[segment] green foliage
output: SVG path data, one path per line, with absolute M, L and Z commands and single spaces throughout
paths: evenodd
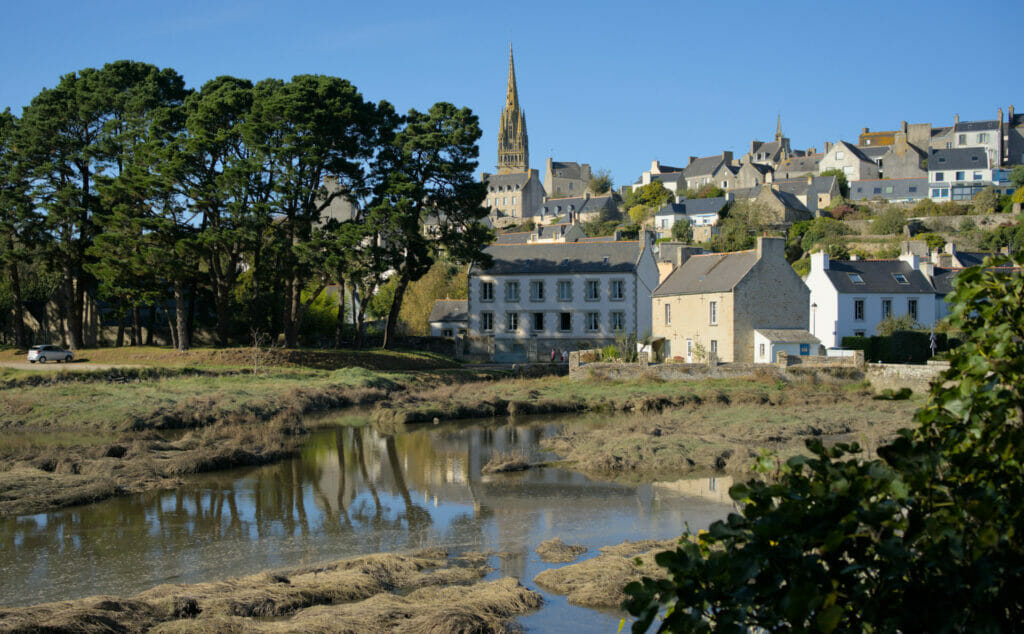
M 608 170 L 601 169 L 594 173 L 588 185 L 588 189 L 594 194 L 601 195 L 608 193 L 613 189 L 614 185 L 612 177 Z
M 367 310 L 370 315 L 378 319 L 386 317 L 393 303 L 395 290 L 398 281 L 392 276 L 382 285 L 375 292 L 367 303 Z
M 601 349 L 600 353 L 601 355 L 601 359 L 607 361 L 613 360 L 621 358 L 620 350 L 617 346 L 613 344 L 609 344 Z
M 848 198 L 849 194 L 849 185 L 848 180 L 844 172 L 840 169 L 832 169 L 821 172 L 820 176 L 835 176 L 842 198 Z
M 702 186 L 691 196 L 688 195 L 687 198 L 716 198 L 724 196 L 725 192 L 724 190 L 713 184 L 709 183 Z
M 1024 549 L 1021 544 L 1024 521 L 1024 421 L 1019 403 L 1024 402 L 1024 277 L 1000 269 L 975 267 L 959 273 L 954 284 L 950 324 L 966 333 L 966 342 L 950 354 L 951 367 L 932 387 L 928 403 L 915 414 L 916 427 L 878 449 L 876 459 L 866 459 L 857 444 L 840 443 L 828 448 L 817 438 L 806 443 L 810 455 L 790 457 L 771 481 L 754 480 L 732 487 L 729 494 L 742 508 L 700 535 L 686 535 L 677 549 L 657 555 L 656 562 L 667 570 L 669 579 L 629 583 L 624 608 L 637 618 L 632 631 L 643 632 L 659 617 L 662 631 L 995 632 L 1016 630 L 1024 619 Z
M 929 198 L 922 198 L 912 209 L 912 215 L 918 217 L 935 216 L 940 215 L 939 205 Z
M 901 233 L 906 225 L 906 213 L 901 209 L 893 205 L 887 205 L 873 220 L 871 226 L 873 232 L 877 234 L 897 234 Z
M 944 237 L 938 233 L 931 232 L 917 235 L 915 239 L 924 240 L 926 243 L 930 251 L 937 251 L 942 249 L 946 242 Z
M 752 248 L 756 240 L 755 236 L 767 227 L 770 216 L 770 210 L 764 205 L 753 200 L 743 200 L 737 202 L 720 212 L 720 219 L 718 223 L 719 233 L 711 239 L 713 250 L 720 252 L 734 251 Z
M 1009 177 L 1010 181 L 1014 186 L 1016 190 L 1024 189 L 1024 165 L 1016 165 L 1011 171 Z
M 684 218 L 681 218 L 673 224 L 671 233 L 673 240 L 689 244 L 693 238 L 693 230 L 692 226 L 688 220 Z
M 888 336 L 893 334 L 898 331 L 918 330 L 922 327 L 910 314 L 906 313 L 898 316 L 891 314 L 880 321 L 876 328 L 877 333 L 882 336 Z
M 973 214 L 980 215 L 995 213 L 998 209 L 999 195 L 994 187 L 986 187 L 979 192 L 972 198 L 971 205 L 971 210 Z
M 536 223 L 532 220 L 527 220 L 517 225 L 510 226 L 500 230 L 499 233 L 533 232 L 536 228 Z
M 791 265 L 794 271 L 800 276 L 805 278 L 809 274 L 810 268 L 810 258 L 806 257 L 792 262 Z
M 848 251 L 844 237 L 854 233 L 852 228 L 840 221 L 833 218 L 821 217 L 808 221 L 802 221 L 795 223 L 790 227 L 787 238 L 787 257 L 792 261 L 802 258 L 805 254 L 815 251 L 824 251 L 834 258 L 841 259 L 848 257 Z
M 631 189 L 627 194 L 624 200 L 625 209 L 631 209 L 638 206 L 653 208 L 655 212 L 666 204 L 674 199 L 673 193 L 669 190 L 659 181 L 652 181 L 651 183 Z
M 311 290 L 303 290 L 301 298 L 304 304 L 308 302 L 308 307 L 302 321 L 301 333 L 306 342 L 312 345 L 316 345 L 325 339 L 332 339 L 339 309 L 338 296 L 325 292 L 321 292 L 313 300 Z
M 1009 247 L 1012 252 L 1017 253 L 1024 252 L 1024 225 L 1018 224 L 1016 225 L 1001 225 L 990 230 L 981 232 L 979 238 L 979 242 L 982 248 L 989 251 L 995 252 L 1004 247 Z

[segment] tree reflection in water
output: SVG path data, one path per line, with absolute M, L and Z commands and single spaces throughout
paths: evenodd
M 653 488 L 594 482 L 577 473 L 553 469 L 483 477 L 479 472 L 494 452 L 520 451 L 534 457 L 542 436 L 561 431 L 561 425 L 463 424 L 426 427 L 394 435 L 382 435 L 367 427 L 332 426 L 311 434 L 297 457 L 277 464 L 193 476 L 177 489 L 135 495 L 53 513 L 0 520 L 0 605 L 15 605 L 97 594 L 129 594 L 165 582 L 194 582 L 375 552 L 403 551 L 438 545 L 453 551 L 496 551 L 510 555 L 497 560 L 503 574 L 529 579 L 534 546 L 545 538 L 583 532 L 616 543 L 627 537 L 669 535 L 686 521 L 699 527 L 703 522 L 685 515 L 680 504 L 663 505 L 653 499 L 676 495 L 671 489 L 652 496 Z M 725 515 L 716 508 L 710 519 Z

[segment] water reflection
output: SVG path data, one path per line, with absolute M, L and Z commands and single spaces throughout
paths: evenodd
M 552 468 L 481 477 L 481 468 L 495 451 L 519 451 L 537 457 L 540 438 L 563 429 L 563 424 L 534 424 L 488 424 L 425 428 L 396 435 L 382 435 L 364 427 L 329 427 L 312 435 L 297 458 L 274 465 L 196 476 L 180 489 L 147 493 L 58 512 L 0 520 L 0 605 L 17 605 L 97 594 L 128 594 L 165 582 L 193 582 L 374 552 L 411 550 L 440 544 L 453 552 L 483 550 L 502 552 L 495 562 L 503 575 L 514 575 L 529 585 L 541 566 L 533 550 L 540 541 L 556 536 L 594 548 L 628 539 L 677 536 L 685 522 L 697 529 L 728 513 L 728 497 L 705 496 L 698 485 L 679 483 L 632 486 L 593 481 L 577 473 Z

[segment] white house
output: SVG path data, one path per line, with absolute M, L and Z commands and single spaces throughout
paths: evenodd
M 668 203 L 657 212 L 654 217 L 655 229 L 659 238 L 670 237 L 674 224 L 678 221 L 685 219 L 692 226 L 697 227 L 717 225 L 718 215 L 727 202 L 724 196 L 713 198 L 689 199 L 682 199 L 677 203 Z
M 975 148 L 931 149 L 928 161 L 928 179 L 929 197 L 936 201 L 969 201 L 981 190 L 990 186 L 995 187 L 1000 194 L 1012 193 L 1014 188 L 1009 179 L 1009 170 L 999 167 L 991 161 L 984 147 Z
M 828 349 L 841 347 L 842 338 L 848 336 L 869 336 L 877 334 L 877 325 L 888 315 L 899 316 L 907 314 L 924 327 L 934 326 L 937 316 L 936 293 L 931 281 L 922 269 L 930 265 L 913 254 L 902 255 L 898 260 L 867 260 L 831 261 L 826 253 L 814 253 L 811 257 L 811 268 L 805 282 L 810 290 L 811 331 Z
M 467 300 L 436 300 L 428 318 L 431 336 L 440 337 L 452 337 L 466 334 L 467 316 Z
M 768 329 L 760 328 L 754 330 L 754 363 L 777 363 L 779 352 L 785 352 L 791 356 L 822 355 L 822 347 L 818 339 L 809 332 L 801 329 Z
M 640 241 L 591 240 L 569 243 L 494 244 L 485 250 L 493 259 L 493 265 L 485 270 L 478 265 L 470 266 L 468 285 L 468 341 L 471 355 L 485 355 L 495 362 L 542 361 L 548 359 L 552 350 L 574 350 L 581 344 L 592 347 L 604 346 L 632 333 L 641 339 L 651 331 L 651 293 L 658 283 L 658 273 L 649 233 L 642 231 Z

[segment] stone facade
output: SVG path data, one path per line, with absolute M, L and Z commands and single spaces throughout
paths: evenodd
M 697 359 L 697 352 L 701 349 L 707 354 L 715 353 L 721 361 L 754 363 L 754 330 L 758 328 L 808 329 L 809 290 L 785 259 L 783 239 L 761 237 L 755 251 L 692 257 L 661 285 L 654 293 L 652 316 L 652 334 L 665 339 L 666 357 L 681 357 L 689 363 Z M 697 258 L 720 258 L 718 262 L 695 282 L 673 287 L 672 277 L 678 275 L 685 280 L 689 273 L 684 268 L 705 266 Z M 714 279 L 715 274 L 721 278 L 721 284 Z M 724 262 L 732 257 L 734 262 Z
M 845 142 L 841 141 L 830 148 L 824 155 L 819 164 L 819 173 L 834 169 L 842 171 L 846 176 L 848 181 L 874 179 L 879 178 L 879 170 L 877 164 L 857 148 Z
M 584 195 L 588 188 L 592 175 L 590 164 L 581 164 L 573 162 L 556 162 L 549 157 L 546 161 L 544 180 L 544 189 L 548 198 L 576 197 Z

